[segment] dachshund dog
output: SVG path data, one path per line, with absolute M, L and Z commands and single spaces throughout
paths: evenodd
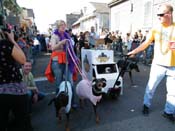
M 99 102 L 101 100 L 102 96 L 102 87 L 103 89 L 106 85 L 106 80 L 103 78 L 99 79 L 94 79 L 92 82 L 87 80 L 82 80 L 77 84 L 76 89 L 76 93 L 80 100 L 80 105 L 83 105 L 81 104 L 83 99 L 87 99 L 90 100 L 93 105 L 93 107 L 96 119 L 96 123 L 99 123 L 99 116 L 98 116 L 96 108 L 97 108 L 97 102 Z
M 59 91 L 56 96 L 57 97 L 55 97 L 52 99 L 50 101 L 48 105 L 49 105 L 53 104 L 51 103 L 54 102 L 54 104 L 56 112 L 56 117 L 58 117 L 60 121 L 62 119 L 61 116 L 61 109 L 65 109 L 65 111 L 67 119 L 65 127 L 66 127 L 66 131 L 69 131 L 70 130 L 69 125 L 69 118 L 71 106 L 72 96 L 72 88 L 70 82 L 63 81 L 63 83 L 62 81 L 59 87 Z
M 132 59 L 129 60 L 125 59 L 127 60 L 121 59 L 122 60 L 118 60 L 117 64 L 120 71 L 120 76 L 123 77 L 126 71 L 127 72 L 129 73 L 130 80 L 132 85 L 133 85 L 132 72 L 132 70 L 135 70 L 136 72 L 140 72 L 139 68 L 137 64 L 137 61 L 136 60 L 132 60 Z

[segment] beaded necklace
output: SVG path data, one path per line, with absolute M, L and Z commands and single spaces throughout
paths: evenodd
M 159 42 L 160 40 L 160 50 L 162 55 L 166 55 L 170 49 L 169 50 L 169 45 L 165 50 L 164 52 L 162 49 L 162 44 L 163 46 L 162 42 L 163 44 L 162 39 L 163 39 L 162 36 L 163 32 L 163 28 L 161 27 L 160 37 Z M 174 28 L 174 27 L 175 26 L 171 25 L 171 29 L 168 41 L 171 41 L 172 40 L 172 36 Z

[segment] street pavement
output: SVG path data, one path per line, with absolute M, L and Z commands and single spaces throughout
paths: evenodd
M 142 109 L 142 104 L 145 87 L 149 76 L 150 67 L 139 63 L 140 72 L 133 72 L 133 77 L 135 86 L 131 86 L 131 82 L 130 82 L 128 74 L 125 74 L 123 79 L 124 83 L 124 90 L 123 94 L 118 99 L 114 100 L 107 96 L 104 96 L 98 106 L 98 113 L 100 116 L 100 123 L 98 124 L 95 123 L 95 118 L 92 105 L 89 101 L 85 101 L 84 108 L 78 108 L 71 111 L 70 121 L 70 125 L 71 131 L 171 131 L 175 130 L 175 125 L 163 117 L 162 115 L 164 107 L 166 96 L 165 80 L 162 81 L 159 86 L 155 93 L 155 95 L 153 99 L 151 108 L 150 115 L 146 117 L 142 115 L 141 111 Z M 33 65 L 33 69 L 32 71 L 35 77 L 36 83 L 39 89 L 48 95 L 41 101 L 33 105 L 32 122 L 35 131 L 65 131 L 65 125 L 66 117 L 64 113 L 62 115 L 63 118 L 61 122 L 56 119 L 55 114 L 54 105 L 48 106 L 49 100 L 54 97 L 55 93 L 55 87 L 54 83 L 49 83 L 44 76 L 44 72 L 48 63 L 49 59 L 49 54 L 43 53 L 35 57 L 35 61 Z M 78 99 L 76 95 L 76 101 L 78 104 Z

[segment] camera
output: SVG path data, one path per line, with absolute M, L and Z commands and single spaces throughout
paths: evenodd
M 6 28 L 1 28 L 2 31 L 5 32 L 11 33 L 11 30 Z
M 9 28 L 8 30 L 6 23 L 5 25 L 5 19 L 3 15 L 0 15 L 0 27 L 2 31 L 5 31 L 9 33 L 11 32 Z

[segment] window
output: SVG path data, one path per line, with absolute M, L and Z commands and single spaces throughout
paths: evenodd
M 146 1 L 144 5 L 144 27 L 151 27 L 152 25 L 152 2 L 150 1 Z
M 116 73 L 117 72 L 116 65 L 117 64 L 104 64 L 102 65 L 97 65 L 97 73 L 100 74 L 105 74 Z

